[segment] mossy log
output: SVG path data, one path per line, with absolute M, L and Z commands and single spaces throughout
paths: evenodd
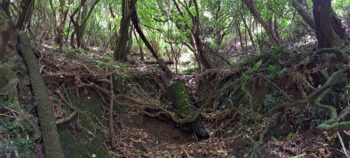
M 64 158 L 63 152 L 56 126 L 55 121 L 50 102 L 48 99 L 49 98 L 48 94 L 48 90 L 44 83 L 43 79 L 39 71 L 38 62 L 34 54 L 32 47 L 31 42 L 27 34 L 22 31 L 19 35 L 19 46 L 20 52 L 24 60 L 28 70 L 32 87 L 35 97 L 35 99 L 38 105 L 38 109 L 39 119 L 41 127 L 43 137 L 44 151 L 46 158 Z

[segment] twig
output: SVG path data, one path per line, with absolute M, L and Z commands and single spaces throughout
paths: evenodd
M 342 137 L 340 135 L 338 131 L 337 134 L 337 135 L 343 150 L 343 151 L 347 158 L 350 158 L 350 157 L 349 153 L 348 153 L 343 141 Z
M 192 158 L 192 155 L 191 157 L 185 148 L 182 148 L 183 153 L 185 154 L 186 158 Z

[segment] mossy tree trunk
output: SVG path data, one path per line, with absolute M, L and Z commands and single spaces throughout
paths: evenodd
M 14 104 L 19 104 L 18 90 L 19 92 L 25 87 L 21 87 L 19 83 L 26 80 L 26 74 L 23 72 L 25 68 L 23 68 L 24 65 L 18 53 L 18 38 L 19 36 L 15 25 L 10 18 L 6 12 L 0 6 L 0 91 L 1 95 L 6 95 L 7 99 L 6 100 Z M 45 153 L 47 158 L 63 158 L 63 152 L 61 146 L 59 142 L 57 130 L 55 125 L 55 121 L 51 109 L 51 107 L 48 101 L 47 89 L 43 83 L 36 60 L 31 47 L 30 41 L 27 37 L 27 43 L 19 46 L 22 48 L 22 53 L 24 58 L 30 60 L 26 60 L 31 77 L 33 87 L 36 97 L 41 98 L 36 100 L 39 103 L 38 108 L 43 136 L 43 139 L 45 147 Z M 40 85 L 37 87 L 38 83 Z
M 59 134 L 58 134 L 54 116 L 52 110 L 50 101 L 48 100 L 49 96 L 48 95 L 48 90 L 44 83 L 44 82 L 39 70 L 38 63 L 33 51 L 30 40 L 26 33 L 22 32 L 19 35 L 19 42 L 20 40 L 19 46 L 20 52 L 24 60 L 27 67 L 31 82 L 32 87 L 38 107 L 39 120 L 40 122 L 44 147 L 44 151 L 46 158 L 64 158 L 62 147 L 60 143 Z

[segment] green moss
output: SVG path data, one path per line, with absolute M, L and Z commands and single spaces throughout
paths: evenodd
M 71 121 L 69 125 L 65 125 L 65 127 L 60 127 L 59 130 L 61 141 L 65 155 L 65 157 L 79 158 L 88 157 L 92 157 L 92 155 L 96 155 L 96 157 L 101 158 L 105 158 L 109 157 L 107 151 L 104 146 L 106 139 L 103 134 L 97 130 L 97 118 L 102 118 L 102 114 L 99 103 L 96 100 L 84 98 L 84 100 L 79 107 L 77 106 L 82 113 L 80 113 L 79 119 Z M 72 102 L 76 105 L 79 105 L 76 97 L 70 94 Z
M 4 118 L 0 119 L 0 135 L 3 134 L 10 136 L 1 140 L 0 141 L 0 155 L 7 155 L 7 157 L 10 157 L 16 153 L 21 157 L 25 157 L 32 158 L 36 157 L 36 156 L 33 150 L 34 148 L 35 140 L 31 137 L 34 131 L 32 125 L 23 117 L 31 117 L 28 114 L 24 116 L 23 113 L 19 112 L 16 119 L 8 119 Z M 19 104 L 10 101 L 5 97 L 0 96 L 0 111 L 4 111 L 8 108 L 12 109 L 16 111 L 21 111 Z
M 170 85 L 166 91 L 165 96 L 165 97 L 176 110 L 179 111 L 180 116 L 184 118 L 185 117 L 189 115 L 194 113 L 196 109 L 195 108 L 193 105 L 191 105 L 190 99 L 188 94 L 186 90 L 185 84 L 183 81 L 177 80 L 179 81 L 175 81 L 171 86 Z

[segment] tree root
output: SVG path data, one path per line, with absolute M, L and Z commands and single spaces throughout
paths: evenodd
M 320 101 L 319 99 L 323 100 L 322 99 L 325 94 L 323 96 L 322 94 L 331 86 L 338 82 L 342 73 L 349 71 L 349 67 L 347 67 L 333 73 L 322 86 L 309 95 L 306 99 L 295 101 L 297 102 L 291 103 L 287 103 L 276 106 L 272 108 L 267 112 L 270 114 L 271 114 L 277 110 L 282 109 L 280 108 L 285 108 L 293 106 L 300 104 L 311 103 L 315 103 L 317 106 L 317 100 L 318 102 Z M 333 110 L 331 109 L 327 107 L 327 109 Z M 321 96 L 322 98 L 319 97 Z M 325 106 L 320 106 L 323 107 Z
M 312 56 L 320 55 L 325 54 L 334 54 L 336 56 L 337 60 L 345 63 L 349 63 L 350 59 L 350 57 L 347 55 L 341 50 L 337 48 L 325 48 L 321 49 L 315 52 Z
M 329 110 L 331 113 L 331 117 L 326 121 L 325 121 L 318 125 L 318 128 L 322 130 L 327 131 L 331 130 L 333 131 L 343 129 L 350 129 L 350 121 L 338 122 L 337 123 L 337 118 L 338 116 L 336 108 L 330 105 L 325 105 L 321 103 L 322 99 L 328 94 L 332 91 L 330 90 L 332 89 L 328 88 L 315 100 L 315 104 L 320 107 Z
M 57 124 L 55 125 L 58 125 L 68 122 L 74 118 L 78 113 L 77 111 L 74 111 L 66 117 L 58 120 L 57 119 L 55 123 Z
M 195 121 L 197 121 L 196 120 L 200 114 L 200 112 L 198 111 L 193 112 L 193 113 L 188 115 L 184 118 L 182 118 L 178 117 L 175 113 L 169 111 L 164 108 L 156 109 L 151 109 L 154 110 L 158 111 L 156 112 L 147 112 L 151 110 L 150 109 L 149 107 L 147 108 L 145 108 L 141 113 L 146 115 L 150 117 L 154 117 L 161 118 L 163 114 L 164 115 L 167 117 L 171 118 L 174 122 L 178 124 L 191 123 Z

